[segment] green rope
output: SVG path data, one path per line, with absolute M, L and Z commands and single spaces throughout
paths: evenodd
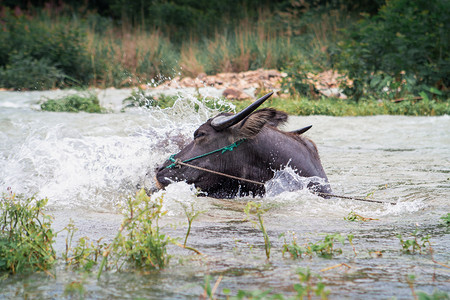
M 222 155 L 223 154 L 227 151 L 231 151 L 238 147 L 239 145 L 245 141 L 245 139 L 241 139 L 229 145 L 201 155 L 182 161 L 183 162 L 185 163 L 194 160 L 213 154 L 221 151 Z M 167 166 L 166 168 L 172 168 L 177 165 L 176 164 L 175 154 L 173 155 L 171 155 L 168 160 L 172 161 L 173 163 Z

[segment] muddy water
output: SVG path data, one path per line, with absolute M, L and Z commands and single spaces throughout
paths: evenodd
M 154 196 L 164 195 L 164 206 L 169 212 L 164 223 L 166 232 L 173 237 L 184 237 L 187 226 L 181 203 L 193 204 L 196 210 L 204 211 L 194 223 L 188 244 L 205 254 L 199 257 L 172 245 L 169 251 L 173 256 L 168 268 L 160 272 L 146 272 L 106 273 L 99 282 L 94 276 L 69 271 L 62 264 L 56 267 L 56 279 L 42 274 L 10 277 L 0 283 L 0 298 L 62 298 L 67 284 L 75 280 L 83 282 L 85 298 L 198 298 L 203 292 L 201 285 L 208 273 L 214 280 L 223 275 L 215 296 L 223 297 L 223 289 L 228 287 L 233 295 L 239 290 L 271 289 L 276 293 L 294 295 L 293 284 L 298 282 L 297 267 L 309 267 L 313 273 L 321 275 L 332 298 L 381 299 L 392 298 L 411 299 L 411 291 L 406 281 L 406 275 L 416 274 L 416 289 L 430 293 L 435 289 L 450 291 L 450 270 L 431 261 L 430 253 L 411 255 L 403 254 L 396 233 L 408 237 L 417 228 L 422 236 L 429 233 L 436 261 L 449 265 L 450 230 L 440 224 L 439 218 L 450 211 L 450 117 L 407 117 L 399 116 L 343 117 L 312 116 L 308 117 L 291 117 L 285 129 L 292 130 L 312 124 L 313 128 L 307 134 L 318 146 L 323 165 L 335 193 L 350 196 L 363 196 L 396 204 L 378 204 L 338 199 L 321 199 L 304 190 L 280 193 L 268 197 L 253 199 L 220 200 L 195 196 L 195 188 L 184 183 L 173 184 Z M 0 188 L 3 193 L 10 187 L 15 192 L 49 198 L 48 213 L 55 217 L 54 228 L 61 231 L 71 218 L 79 229 L 76 237 L 87 236 L 94 240 L 104 237 L 108 241 L 114 236 L 121 222 L 120 205 L 141 186 L 152 187 L 155 167 L 189 141 L 198 125 L 216 113 L 184 91 L 172 109 L 137 109 L 120 112 L 121 101 L 130 94 L 130 90 L 97 91 L 103 105 L 111 110 L 106 114 L 77 114 L 41 112 L 38 103 L 45 97 L 54 97 L 69 91 L 35 92 L 0 92 Z M 331 259 L 314 257 L 294 260 L 282 255 L 283 233 L 289 243 L 294 234 L 299 245 L 322 240 L 327 233 L 353 234 L 357 256 L 349 244 L 335 244 L 344 251 Z M 249 200 L 259 202 L 268 210 L 264 215 L 264 222 L 272 243 L 271 258 L 266 261 L 262 233 L 244 220 L 243 208 Z M 351 211 L 377 220 L 366 222 L 350 222 L 344 219 Z M 65 235 L 61 232 L 55 244 L 59 254 L 63 251 Z M 339 267 L 326 271 L 321 270 L 344 262 L 351 268 Z M 374 255 L 372 251 L 381 251 L 381 256 Z

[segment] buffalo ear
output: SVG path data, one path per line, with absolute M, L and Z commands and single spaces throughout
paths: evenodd
M 283 112 L 278 111 L 272 108 L 265 108 L 254 112 L 239 123 L 236 126 L 239 131 L 239 135 L 243 138 L 250 138 L 254 136 L 260 132 L 265 125 L 276 127 L 283 123 L 287 120 L 287 114 Z

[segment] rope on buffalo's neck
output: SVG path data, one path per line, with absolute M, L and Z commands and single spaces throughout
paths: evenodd
M 181 162 L 185 163 L 204 157 L 215 153 L 220 152 L 223 154 L 228 151 L 232 151 L 245 141 L 246 140 L 245 138 L 237 141 L 229 145 L 223 147 L 204 154 L 200 155 L 181 161 Z M 173 163 L 169 165 L 165 168 L 172 168 L 176 166 L 177 165 L 177 161 L 175 158 L 176 154 L 169 156 L 169 160 Z
M 173 164 L 175 165 L 179 164 L 182 165 L 203 171 L 222 176 L 237 180 L 243 181 L 246 182 L 253 184 L 260 185 L 264 186 L 266 184 L 264 182 L 260 182 L 252 180 L 231 175 L 204 168 L 189 164 L 184 161 L 180 161 L 178 158 L 177 160 L 175 160 Z M 318 195 L 318 196 L 331 197 L 352 200 L 367 202 L 396 205 L 398 203 L 392 202 L 388 202 L 363 198 L 347 196 L 338 195 L 329 193 L 320 192 L 316 192 L 312 191 L 312 193 Z

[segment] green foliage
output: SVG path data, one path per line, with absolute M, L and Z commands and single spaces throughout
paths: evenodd
M 252 291 L 238 290 L 236 296 L 228 297 L 228 299 L 233 300 L 245 300 L 249 299 L 253 300 L 274 299 L 284 299 L 284 296 L 281 294 L 270 294 L 272 290 L 268 289 L 270 290 L 254 290 Z
M 90 56 L 87 51 L 87 41 L 85 32 L 79 24 L 72 23 L 69 27 L 62 21 L 51 22 L 46 14 L 32 18 L 25 15 L 15 15 L 8 9 L 4 9 L 2 18 L 3 22 L 0 25 L 0 38 L 2 42 L 0 48 L 0 67 L 4 68 L 1 74 L 0 83 L 6 87 L 38 89 L 50 88 L 54 86 L 60 87 L 70 84 L 88 84 L 93 74 L 93 67 Z
M 450 213 L 446 213 L 448 214 L 442 216 L 440 219 L 441 219 L 443 224 L 447 226 L 450 226 Z
M 112 250 L 120 255 L 124 255 L 127 261 L 137 267 L 157 269 L 163 269 L 169 261 L 166 248 L 169 241 L 165 234 L 161 233 L 158 223 L 159 219 L 168 212 L 163 210 L 163 196 L 153 200 L 143 190 L 139 191 L 134 199 L 129 198 L 127 202 L 127 207 L 125 213 L 126 217 L 122 223 L 122 227 L 128 229 L 125 235 L 120 232 L 117 238 L 117 243 L 113 244 Z
M 419 230 L 417 229 L 410 235 L 414 238 L 412 239 L 408 239 L 404 240 L 401 234 L 396 235 L 399 240 L 402 247 L 403 252 L 406 253 L 413 254 L 418 250 L 420 254 L 427 246 L 431 248 L 431 244 L 429 240 L 430 236 L 428 235 L 420 237 L 420 241 L 418 236 Z
M 184 242 L 183 246 L 186 247 L 187 241 L 188 238 L 191 230 L 192 224 L 192 222 L 203 212 L 201 211 L 196 211 L 192 202 L 190 206 L 191 207 L 189 207 L 183 203 L 180 202 L 180 205 L 182 205 L 184 211 L 188 221 L 188 227 Z
M 309 269 L 300 268 L 296 271 L 299 277 L 300 283 L 294 284 L 294 289 L 296 290 L 298 299 L 304 299 L 305 296 L 310 300 L 313 292 L 317 297 L 318 296 L 322 299 L 328 299 L 329 290 L 325 290 L 325 285 L 321 281 L 321 277 L 317 275 L 316 276 L 312 275 Z
M 103 110 L 99 103 L 98 97 L 94 94 L 80 95 L 74 94 L 72 95 L 68 95 L 58 99 L 49 99 L 40 105 L 43 111 L 62 112 L 78 112 L 82 111 L 90 113 L 101 113 Z
M 311 273 L 309 268 L 298 268 L 296 272 L 299 279 L 298 283 L 293 284 L 293 288 L 296 293 L 293 297 L 286 297 L 282 294 L 271 294 L 271 290 L 255 290 L 251 291 L 239 290 L 236 295 L 237 296 L 228 297 L 229 291 L 224 289 L 224 293 L 227 295 L 227 299 L 234 300 L 253 299 L 251 300 L 264 299 L 280 300 L 289 299 L 311 299 L 314 295 L 320 297 L 320 299 L 328 299 L 330 291 L 326 289 L 326 285 L 321 281 L 321 277 L 319 275 L 315 275 Z M 210 278 L 208 278 L 205 290 L 210 299 L 214 299 L 212 293 L 208 293 L 211 289 L 209 284 Z
M 428 293 L 422 291 L 418 291 L 416 294 L 418 298 L 418 300 L 449 300 L 450 298 L 450 296 L 448 292 L 438 290 L 434 290 L 432 294 L 428 294 Z
M 344 220 L 351 221 L 360 221 L 365 222 L 371 220 L 379 220 L 377 219 L 376 219 L 364 217 L 360 215 L 355 213 L 356 212 L 351 211 L 345 218 L 344 216 Z
M 353 81 L 353 86 L 347 87 L 345 93 L 359 99 L 367 93 L 392 98 L 407 94 L 417 94 L 432 87 L 447 91 L 450 84 L 450 41 L 448 37 L 450 18 L 450 3 L 445 0 L 435 0 L 431 1 L 421 0 L 394 0 L 388 2 L 381 8 L 376 16 L 366 18 L 352 27 L 348 34 L 348 38 L 338 44 L 338 51 L 334 53 L 334 59 L 338 67 L 346 72 Z
M 340 242 L 344 244 L 346 237 L 339 234 L 329 234 L 325 236 L 324 241 L 319 241 L 315 243 L 310 242 L 302 246 L 298 245 L 294 235 L 291 243 L 288 243 L 285 238 L 282 250 L 283 256 L 286 252 L 290 254 L 292 259 L 302 258 L 303 255 L 307 255 L 311 258 L 315 254 L 321 257 L 328 258 L 332 258 L 336 254 L 342 254 L 342 249 L 333 247 L 336 241 Z M 352 245 L 353 235 L 348 235 L 347 237 L 349 241 Z
M 118 233 L 112 242 L 103 253 L 103 259 L 100 266 L 98 279 L 107 265 L 108 258 L 113 268 L 117 270 L 121 270 L 125 263 L 136 268 L 153 269 L 161 270 L 168 264 L 170 257 L 167 253 L 167 246 L 169 242 L 169 238 L 164 234 L 160 232 L 160 228 L 158 224 L 159 219 L 168 212 L 163 210 L 163 196 L 153 200 L 146 194 L 144 188 L 138 192 L 134 198 L 128 198 L 124 214 L 125 217 Z
M 124 104 L 123 111 L 127 108 L 134 107 L 142 107 L 146 108 L 155 107 L 159 107 L 163 109 L 165 108 L 172 107 L 179 96 L 158 95 L 157 98 L 149 94 L 144 90 L 140 88 L 136 89 L 138 90 L 133 90 L 131 95 L 123 100 L 123 106 Z
M 50 89 L 61 85 L 65 78 L 66 77 L 62 70 L 58 69 L 49 59 L 45 57 L 38 59 L 26 55 L 22 52 L 13 54 L 9 58 L 9 63 L 4 67 L 0 67 L 0 86 L 7 88 L 21 89 L 38 90 Z
M 303 61 L 292 62 L 286 69 L 282 70 L 288 75 L 282 79 L 282 88 L 286 93 L 286 91 L 293 95 L 311 96 L 316 94 L 317 91 L 312 83 L 308 79 L 308 75 L 313 69 L 312 64 L 307 64 Z
M 73 235 L 78 230 L 74 225 L 72 221 L 71 221 L 65 229 L 67 231 L 66 244 L 66 250 L 63 254 L 63 258 L 68 266 L 71 266 L 77 269 L 82 269 L 85 271 L 90 271 L 94 266 L 98 264 L 99 259 L 102 255 L 104 249 L 107 245 L 105 243 L 101 244 L 102 237 L 97 241 L 95 246 L 93 242 L 89 242 L 89 238 L 85 237 L 81 237 L 78 241 L 75 247 L 72 247 Z
M 64 293 L 65 296 L 70 295 L 78 295 L 79 299 L 84 299 L 84 298 L 86 291 L 84 286 L 82 282 L 78 281 L 73 281 L 65 286 Z
M 147 95 L 144 89 L 138 88 L 137 90 L 133 90 L 131 95 L 123 100 L 122 102 L 124 106 L 123 109 L 129 108 L 132 107 L 142 107 L 149 108 L 155 106 L 156 106 L 156 102 L 155 98 L 151 95 Z
M 431 115 L 441 115 L 450 114 L 450 101 L 444 101 L 433 100 L 425 101 L 419 101 L 407 100 L 397 103 L 389 101 L 362 101 L 358 102 L 346 100 L 329 98 L 321 98 L 317 100 L 309 100 L 303 97 L 295 96 L 287 101 L 281 98 L 272 98 L 266 101 L 261 107 L 271 106 L 293 115 L 320 115 L 343 116 L 357 116 L 380 115 L 410 115 L 414 116 Z M 234 102 L 238 111 L 250 104 L 249 101 Z
M 244 209 L 245 214 L 247 215 L 246 220 L 249 220 L 256 228 L 260 229 L 263 235 L 264 241 L 264 246 L 267 260 L 268 259 L 270 259 L 270 255 L 271 245 L 268 234 L 267 234 L 262 217 L 262 215 L 265 211 L 261 208 L 261 204 L 259 202 L 258 204 L 252 201 L 249 201 Z M 257 219 L 257 221 L 253 220 L 251 216 L 252 215 L 256 215 Z
M 302 255 L 306 253 L 307 249 L 297 244 L 297 241 L 295 236 L 293 233 L 292 241 L 288 244 L 285 238 L 282 250 L 283 255 L 283 257 L 286 252 L 290 254 L 292 259 L 302 258 Z M 278 237 L 284 237 L 284 234 L 282 234 Z
M 448 292 L 438 290 L 434 290 L 432 294 L 431 295 L 427 293 L 422 291 L 417 291 L 416 293 L 414 285 L 416 277 L 415 275 L 408 274 L 406 280 L 411 290 L 414 299 L 421 300 L 450 300 L 450 296 L 449 296 Z
M 180 45 L 186 37 L 197 38 L 213 36 L 219 30 L 232 30 L 233 26 L 237 25 L 245 18 L 257 18 L 257 9 L 261 9 L 261 5 L 260 1 L 248 1 L 236 0 L 228 2 L 224 1 L 210 1 L 206 0 L 194 1 L 184 0 L 141 2 L 129 2 L 121 0 L 114 0 L 109 5 L 110 8 L 109 13 L 119 19 L 125 17 L 130 20 L 136 25 L 144 25 L 158 28 L 166 34 L 170 35 L 172 40 L 175 44 Z M 264 9 L 273 9 L 275 5 L 270 2 L 264 4 Z
M 52 219 L 41 211 L 49 200 L 45 199 L 38 200 L 33 197 L 25 198 L 10 193 L 8 194 L 2 194 L 0 201 L 0 272 L 12 273 L 12 274 L 38 270 L 46 271 L 52 266 L 55 261 L 55 252 L 53 248 L 54 239 L 56 235 L 51 228 Z

